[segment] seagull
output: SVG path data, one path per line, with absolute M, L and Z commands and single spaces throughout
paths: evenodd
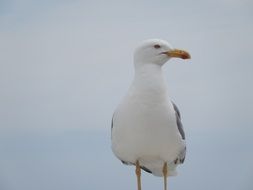
M 134 53 L 134 60 L 135 74 L 134 79 L 127 93 L 114 112 L 111 125 L 111 144 L 112 150 L 115 155 L 123 164 L 135 166 L 135 171 L 137 179 L 137 189 L 141 190 L 141 169 L 147 172 L 151 173 L 155 176 L 163 177 L 164 185 L 164 190 L 167 190 L 167 176 L 176 176 L 176 167 L 184 162 L 186 153 L 186 148 L 185 135 L 181 121 L 181 116 L 176 104 L 171 101 L 165 77 L 162 70 L 162 66 L 171 58 L 191 59 L 190 54 L 183 50 L 175 49 L 166 41 L 158 39 L 150 39 L 142 42 L 136 49 Z

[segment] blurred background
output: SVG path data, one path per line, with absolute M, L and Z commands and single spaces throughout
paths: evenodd
M 132 56 L 134 49 L 142 40 L 150 38 L 159 38 L 169 41 L 174 47 L 185 49 L 191 53 L 192 59 L 188 61 L 175 59 L 168 62 L 164 67 L 172 98 L 180 109 L 186 134 L 188 150 L 185 163 L 178 168 L 179 176 L 169 178 L 169 189 L 174 190 L 184 189 L 193 190 L 199 189 L 212 190 L 216 189 L 245 190 L 253 190 L 253 113 L 252 65 L 253 29 L 253 2 L 249 0 L 162 1 L 140 0 L 119 1 L 51 0 L 38 1 L 34 0 L 0 0 L 0 190 L 52 190 L 117 189 L 126 190 L 137 189 L 134 168 L 122 165 L 112 154 L 110 146 L 110 121 L 115 108 L 126 92 L 133 78 Z M 143 190 L 163 189 L 162 179 L 143 172 Z

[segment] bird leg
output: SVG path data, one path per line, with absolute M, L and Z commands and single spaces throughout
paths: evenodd
M 167 181 L 168 171 L 167 166 L 167 162 L 165 162 L 163 168 L 164 184 L 164 190 L 167 190 Z
M 137 159 L 136 166 L 136 172 L 135 170 L 137 178 L 138 190 L 141 190 L 141 170 L 140 165 L 138 160 Z

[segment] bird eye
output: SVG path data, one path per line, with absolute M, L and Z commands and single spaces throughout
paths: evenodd
M 153 48 L 157 49 L 161 48 L 161 46 L 157 44 L 153 46 L 155 47 Z

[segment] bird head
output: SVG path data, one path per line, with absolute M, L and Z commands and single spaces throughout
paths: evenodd
M 163 40 L 157 39 L 150 39 L 142 42 L 136 49 L 134 55 L 134 61 L 140 63 L 144 64 L 147 63 L 152 63 L 160 65 L 162 65 L 167 62 L 170 58 L 190 59 L 191 57 L 189 53 L 183 50 L 175 49 L 167 42 Z

